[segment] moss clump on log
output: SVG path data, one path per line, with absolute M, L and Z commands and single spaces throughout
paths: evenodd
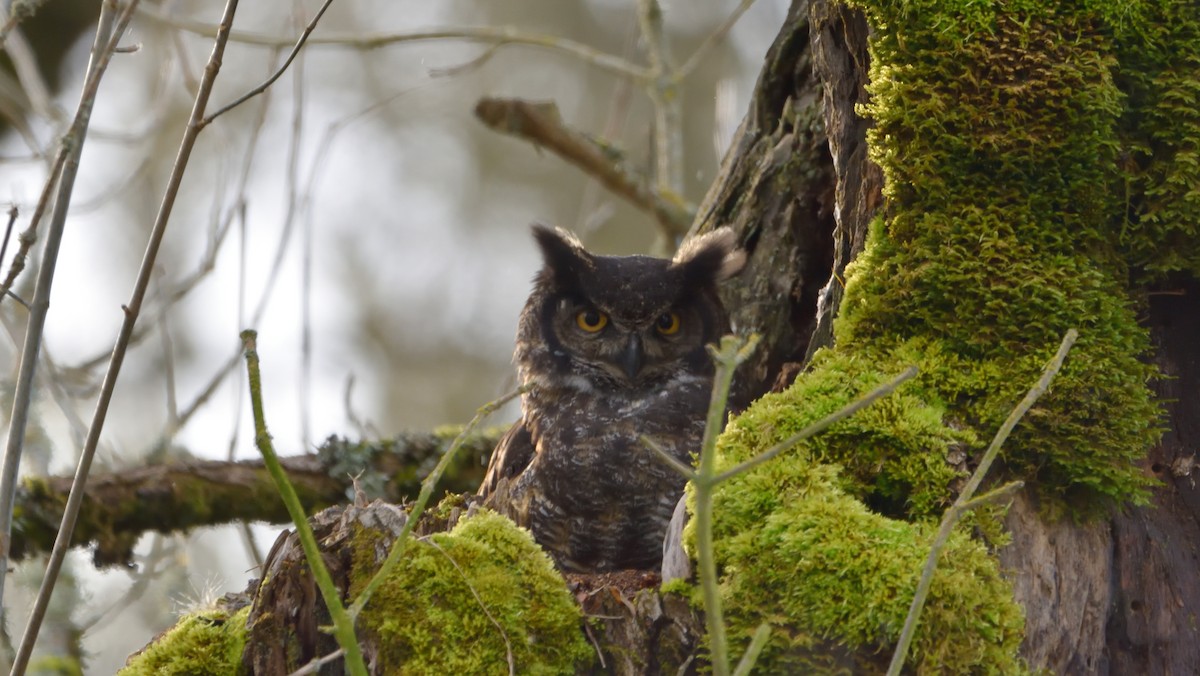
M 906 472 L 929 483 L 928 492 L 945 492 L 944 482 L 956 475 L 944 462 L 945 452 L 964 435 L 941 424 L 942 410 L 922 403 L 903 387 L 900 391 L 868 408 L 805 445 L 728 481 L 716 491 L 716 560 L 725 573 L 722 591 L 731 641 L 743 649 L 759 622 L 771 622 L 773 634 L 759 665 L 768 671 L 821 672 L 842 667 L 869 674 L 883 669 L 877 661 L 897 639 L 936 527 L 886 517 L 868 509 L 854 494 L 865 490 L 896 491 L 898 486 L 866 486 L 828 461 L 836 448 L 859 448 L 862 466 L 880 466 L 895 452 L 926 466 L 906 468 Z M 1006 674 L 1023 670 L 1017 653 L 1023 634 L 1023 615 L 997 565 L 983 545 L 961 534 L 952 538 L 943 557 L 914 645 L 911 662 L 920 673 L 974 673 L 981 664 Z M 838 373 L 826 368 L 803 378 L 785 393 L 768 395 L 731 424 L 720 440 L 721 466 L 726 469 L 850 402 L 857 394 Z M 884 379 L 859 372 L 864 392 Z
M 170 676 L 174 675 L 201 676 L 225 676 L 244 672 L 241 664 L 242 652 L 247 638 L 246 621 L 250 608 L 247 606 L 233 613 L 220 609 L 200 611 L 188 615 L 140 652 L 131 657 L 125 667 L 118 672 L 119 676 Z
M 518 674 L 569 674 L 593 655 L 582 633 L 580 612 L 553 564 L 528 533 L 498 514 L 482 511 L 459 522 L 449 533 L 438 533 L 410 542 L 394 575 L 381 585 L 357 622 L 360 629 L 378 649 L 378 667 L 381 673 L 414 674 L 494 673 L 510 661 Z M 373 560 L 356 562 L 354 569 L 364 585 L 369 573 L 377 568 Z M 364 533 L 360 557 L 374 557 L 376 549 L 369 533 Z

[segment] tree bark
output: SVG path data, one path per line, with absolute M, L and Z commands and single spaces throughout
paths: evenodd
M 817 322 L 817 298 L 829 279 L 835 254 L 834 164 L 822 114 L 822 81 L 814 75 L 809 1 L 794 1 L 782 28 L 768 52 L 748 113 L 740 126 L 716 180 L 700 206 L 692 233 L 708 231 L 722 225 L 732 225 L 749 257 L 743 272 L 722 291 L 736 331 L 759 333 L 762 339 L 754 356 L 738 370 L 738 387 L 751 394 L 761 393 L 781 376 L 795 376 L 795 365 L 803 361 Z
M 1200 531 L 1200 495 L 1196 483 L 1196 456 L 1200 443 L 1200 338 L 1200 286 L 1195 279 L 1180 278 L 1172 287 L 1150 292 L 1148 323 L 1155 351 L 1154 362 L 1164 376 L 1153 385 L 1166 411 L 1164 438 L 1148 454 L 1144 467 L 1162 481 L 1150 506 L 1131 509 L 1112 519 L 1113 548 L 1110 579 L 1114 587 L 1106 627 L 1105 659 L 1109 673 L 1173 674 L 1194 673 L 1200 663 Z
M 94 545 L 93 557 L 97 566 L 131 565 L 132 549 L 141 535 L 149 531 L 168 533 L 241 521 L 287 523 L 290 519 L 272 479 L 260 460 L 236 462 L 194 461 L 147 466 L 90 477 L 79 522 L 73 533 L 72 545 Z M 455 437 L 456 429 L 443 432 L 404 435 L 380 442 L 351 442 L 331 436 L 315 453 L 283 457 L 281 461 L 308 513 L 348 501 L 356 484 L 367 496 L 399 503 L 418 494 L 421 481 Z M 16 559 L 50 550 L 58 529 L 73 477 L 65 476 L 26 481 L 17 495 L 11 556 Z M 455 493 L 473 491 L 481 481 L 487 458 L 503 430 L 498 428 L 471 435 L 444 476 L 442 490 Z

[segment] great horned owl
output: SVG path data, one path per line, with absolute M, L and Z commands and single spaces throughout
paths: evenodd
M 528 388 L 522 398 L 522 416 L 498 444 L 479 492 L 486 504 L 527 527 L 564 570 L 587 572 L 631 568 L 656 568 L 661 560 L 663 534 L 686 482 L 638 441 L 642 434 L 653 439 L 669 453 L 687 464 L 699 449 L 711 394 L 713 367 L 705 347 L 730 331 L 728 316 L 717 294 L 716 283 L 739 272 L 746 258 L 735 246 L 733 232 L 726 227 L 687 241 L 672 260 L 641 256 L 602 256 L 591 254 L 568 232 L 535 225 L 533 233 L 545 260 L 519 321 L 515 356 L 520 384 Z

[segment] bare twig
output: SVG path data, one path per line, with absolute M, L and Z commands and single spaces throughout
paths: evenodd
M 1062 366 L 1065 359 L 1078 337 L 1078 332 L 1073 328 L 1066 332 L 1057 352 L 1046 367 L 1039 380 L 1011 412 L 999 429 L 961 493 L 944 515 L 932 544 L 887 672 L 888 676 L 897 676 L 901 673 L 916 627 L 922 609 L 930 588 L 940 554 L 956 525 L 966 511 L 982 502 L 1005 494 L 1017 488 L 1020 484 L 1009 484 L 976 500 L 972 498 L 1008 436 L 1025 414 L 1048 388 Z
M 133 582 L 120 598 L 77 624 L 80 630 L 85 634 L 95 626 L 119 613 L 141 599 L 153 581 L 157 579 L 166 571 L 174 567 L 174 547 L 165 546 L 168 537 L 155 533 L 151 540 L 150 550 L 132 570 Z M 168 562 L 160 566 L 164 561 Z
M 72 444 L 80 449 L 88 427 L 79 415 L 70 394 L 64 384 L 63 374 L 46 346 L 43 346 L 39 359 L 40 368 L 35 378 L 35 387 L 49 393 L 51 398 L 67 422 Z M 21 333 L 12 317 L 5 313 L 0 313 L 0 323 L 15 347 L 20 345 L 18 337 Z M 18 538 L 14 538 L 10 543 L 14 544 Z M 9 555 L 13 554 L 10 548 Z
M 252 168 L 268 107 L 265 99 L 255 116 L 245 143 L 246 150 L 242 158 L 241 167 L 233 191 L 235 195 L 234 205 L 223 213 L 219 211 L 215 214 L 203 255 L 192 271 L 174 283 L 171 289 L 157 295 L 158 302 L 146 312 L 146 318 L 131 336 L 131 345 L 139 344 L 150 331 L 143 327 L 156 325 L 173 306 L 187 296 L 213 272 L 225 240 L 235 222 L 244 224 L 246 187 L 252 174 Z M 110 353 L 106 351 L 70 367 L 82 371 L 89 371 L 107 362 Z M 233 365 L 221 368 L 217 385 L 240 360 L 240 350 L 234 349 L 227 364 Z M 188 407 L 189 415 L 180 414 L 179 425 L 183 425 L 197 409 L 196 404 Z M 242 313 L 238 312 L 239 325 L 244 325 Z M 176 430 L 169 430 L 164 438 L 169 439 Z M 211 393 L 205 395 L 206 387 L 201 396 L 206 402 Z
M 313 262 L 312 257 L 313 224 L 311 218 L 301 218 L 301 288 L 300 292 L 301 314 L 301 350 L 298 395 L 300 416 L 301 442 L 304 447 L 309 447 L 312 439 L 311 391 L 312 377 L 312 315 L 311 311 Z M 285 182 L 289 218 L 294 220 L 306 201 L 299 193 L 301 181 L 299 162 L 304 128 L 305 89 L 304 84 L 304 59 L 297 62 L 293 75 L 293 85 L 292 116 Z
M 37 240 L 37 228 L 45 211 L 49 205 L 69 156 L 74 152 L 78 163 L 78 155 L 81 151 L 82 140 L 77 148 L 73 147 L 74 131 L 77 127 L 75 122 L 64 136 L 58 152 L 49 170 L 45 184 L 27 226 L 18 237 L 18 248 L 10 265 L 8 273 L 0 286 L 0 301 L 9 292 L 17 277 L 24 269 L 29 251 Z M 93 101 L 96 93 L 95 88 L 89 88 L 93 81 L 87 80 L 81 101 Z M 86 124 L 89 118 L 84 118 L 81 124 Z M 93 83 L 98 87 L 99 82 L 97 78 Z M 76 120 L 80 119 L 77 112 Z
M 15 675 L 23 673 L 59 571 L 66 555 L 82 501 L 88 475 L 127 348 L 146 293 L 164 235 L 191 153 L 201 129 L 200 125 L 216 76 L 219 71 L 238 0 L 227 0 L 220 26 L 200 87 L 156 216 L 129 303 L 124 308 L 124 317 L 101 388 L 85 445 L 78 462 L 75 478 L 64 512 L 62 523 L 48 562 L 46 572 L 14 666 Z M 115 48 L 123 30 L 137 4 L 136 0 L 132 0 L 122 14 L 116 30 L 108 43 L 110 49 Z
M 10 204 L 8 211 L 8 219 L 4 234 L 2 243 L 0 243 L 0 265 L 3 262 L 11 237 L 12 232 L 19 213 L 18 209 L 15 204 Z
M 56 117 L 50 88 L 37 65 L 37 58 L 33 49 L 24 36 L 20 28 L 13 28 L 4 45 L 4 49 L 13 65 L 19 83 L 30 103 L 33 112 L 42 117 L 53 121 Z
M 0 7 L 0 46 L 4 45 L 10 33 L 23 21 L 33 16 L 36 11 L 46 0 L 29 0 L 21 3 L 3 3 Z M 6 12 L 6 8 L 12 11 L 11 15 Z
M 877 387 L 860 399 L 814 423 L 762 453 L 723 472 L 717 476 L 716 481 L 723 481 L 771 459 L 803 440 L 818 434 L 834 424 L 854 414 L 879 399 L 893 392 L 901 384 L 917 374 L 917 367 L 909 367 L 892 380 Z
M 692 480 L 697 476 L 695 470 L 690 466 L 680 461 L 671 455 L 650 437 L 642 436 L 640 438 L 641 443 L 656 454 L 658 458 L 678 473 L 687 480 Z
M 56 263 L 65 225 L 66 215 L 90 116 L 99 82 L 113 54 L 112 50 L 129 19 L 128 11 L 117 20 L 116 3 L 105 3 L 102 8 L 80 103 L 56 163 L 61 169 L 61 175 L 52 172 L 43 191 L 39 209 L 43 208 L 56 184 L 58 189 L 55 209 L 48 233 L 26 330 L 15 390 L 2 472 L 0 476 L 0 613 L 3 607 L 2 597 L 11 543 L 11 528 L 16 485 L 32 398 L 32 392 L 46 318 L 48 313 Z M 32 244 L 32 237 L 26 245 L 24 233 L 21 244 L 26 251 Z M 8 292 L 7 283 L 2 290 Z
M 340 648 L 327 655 L 315 658 L 305 665 L 288 675 L 290 676 L 301 676 L 309 674 L 319 673 L 321 667 L 343 657 L 345 653 L 344 649 Z
M 703 59 L 728 33 L 746 11 L 754 4 L 755 0 L 742 0 L 732 13 L 711 33 L 707 36 L 680 68 L 675 71 L 674 76 L 678 81 L 687 77 Z
M 525 389 L 521 388 L 502 397 L 480 408 L 451 445 L 435 467 L 422 483 L 421 489 L 409 512 L 405 525 L 393 544 L 390 552 L 380 568 L 359 594 L 349 610 L 352 617 L 357 617 L 368 602 L 374 593 L 400 561 L 406 546 L 408 537 L 428 502 L 437 483 L 459 450 L 478 426 L 490 415 L 512 399 L 520 395 Z
M 752 672 L 752 668 L 770 636 L 770 625 L 764 622 L 757 627 L 743 656 L 733 673 L 733 676 L 748 676 Z
M 325 0 L 313 19 L 307 24 L 282 65 L 262 83 L 228 104 L 205 117 L 200 123 L 201 127 L 206 126 L 221 115 L 226 113 L 252 98 L 262 93 L 269 87 L 287 70 L 307 41 L 310 35 L 328 8 L 332 4 L 332 0 Z
M 708 347 L 716 365 L 711 399 L 706 420 L 706 425 L 695 475 L 691 481 L 694 491 L 694 497 L 698 564 L 711 654 L 712 671 L 717 676 L 725 676 L 730 673 L 727 640 L 713 542 L 713 492 L 719 480 L 716 471 L 716 442 L 725 424 L 728 396 L 734 371 L 746 360 L 758 343 L 758 336 L 754 335 L 747 341 L 735 336 L 723 337 L 718 348 Z
M 679 82 L 672 65 L 663 24 L 662 10 L 657 0 L 638 0 L 638 17 L 643 39 L 650 64 L 650 76 L 647 91 L 655 112 L 654 144 L 655 150 L 655 183 L 660 194 L 683 195 L 682 142 L 682 98 L 679 88 Z
M 334 634 L 339 645 L 345 653 L 345 670 L 354 676 L 365 676 L 368 672 L 354 629 L 354 616 L 348 613 L 326 565 L 299 498 L 276 455 L 266 425 L 263 409 L 259 363 L 256 347 L 256 332 L 248 330 L 241 333 L 245 351 L 255 429 L 256 444 L 287 508 L 302 546 L 309 570 L 321 594 L 334 625 Z
M 609 190 L 653 214 L 666 235 L 676 238 L 685 233 L 694 216 L 695 206 L 684 203 L 677 192 L 664 192 L 648 185 L 649 181 L 636 170 L 626 165 L 618 152 L 588 136 L 570 128 L 562 120 L 554 103 L 538 103 L 515 99 L 483 98 L 476 104 L 475 115 L 490 128 L 528 140 L 540 147 L 545 147 L 598 180 Z
M 600 135 L 602 139 L 620 139 L 631 112 L 630 102 L 637 83 L 630 78 L 622 77 L 613 82 L 611 94 L 605 98 L 608 102 Z M 612 203 L 600 201 L 598 193 L 601 188 L 596 181 L 588 181 L 580 196 L 577 215 L 574 221 L 573 231 L 583 236 L 595 230 L 615 213 Z M 636 53 L 639 33 L 636 17 L 630 16 L 626 21 L 620 54 L 627 58 L 631 54 Z
M 478 26 L 437 29 L 407 33 L 361 34 L 337 34 L 309 39 L 309 46 L 329 46 L 368 50 L 404 43 L 421 41 L 460 40 L 505 46 L 520 45 L 544 48 L 568 54 L 600 69 L 644 81 L 650 76 L 646 70 L 625 60 L 600 51 L 584 44 L 554 36 L 526 33 L 511 27 Z M 212 25 L 169 15 L 157 9 L 145 7 L 140 10 L 141 16 L 177 29 L 209 37 L 215 32 Z M 230 38 L 233 42 L 268 47 L 287 46 L 294 42 L 294 38 L 235 31 Z

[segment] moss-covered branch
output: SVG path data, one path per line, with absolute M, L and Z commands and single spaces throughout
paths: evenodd
M 287 514 L 261 460 L 235 462 L 193 461 L 148 466 L 91 476 L 73 541 L 75 545 L 94 544 L 97 565 L 125 564 L 130 559 L 132 547 L 144 531 L 173 532 L 239 521 L 288 522 Z M 315 453 L 280 458 L 308 513 L 349 500 L 354 476 L 368 496 L 399 502 L 416 495 L 424 478 L 460 430 L 455 426 L 428 433 L 414 433 L 379 442 L 352 442 L 331 436 Z M 26 480 L 19 490 L 15 512 L 12 557 L 16 559 L 48 549 L 54 539 L 71 481 L 70 476 Z M 445 492 L 472 492 L 481 480 L 487 457 L 504 430 L 492 429 L 471 435 L 442 480 Z

